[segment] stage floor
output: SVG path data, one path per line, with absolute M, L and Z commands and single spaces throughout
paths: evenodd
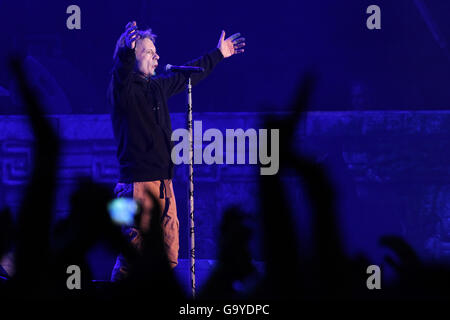
M 197 259 L 195 264 L 196 270 L 196 288 L 198 292 L 202 287 L 209 277 L 214 267 L 218 260 Z M 190 283 L 190 259 L 179 259 L 179 262 L 177 266 L 174 270 L 175 274 L 186 294 L 190 294 L 191 290 Z M 264 268 L 265 266 L 264 262 L 257 261 L 253 261 L 253 263 L 257 272 L 257 276 L 262 276 L 264 272 Z

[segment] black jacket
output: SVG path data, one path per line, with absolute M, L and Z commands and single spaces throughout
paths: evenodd
M 120 169 L 119 181 L 128 183 L 132 182 L 151 181 L 165 179 L 171 179 L 173 175 L 173 165 L 170 154 L 172 145 L 171 138 L 172 130 L 167 100 L 172 95 L 182 92 L 185 88 L 186 78 L 183 74 L 171 72 L 146 79 L 137 73 L 135 69 L 135 51 L 124 46 L 119 51 L 113 69 L 109 93 L 111 102 L 113 106 L 112 113 L 112 121 L 114 134 L 117 145 L 117 153 Z M 191 79 L 193 86 L 209 74 L 217 63 L 224 59 L 220 50 L 216 49 L 196 60 L 187 63 L 188 65 L 199 66 L 205 69 L 204 73 L 192 75 Z

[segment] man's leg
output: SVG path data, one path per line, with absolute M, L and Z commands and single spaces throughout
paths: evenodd
M 176 203 L 171 180 L 165 180 L 163 183 L 160 181 L 134 182 L 133 187 L 133 197 L 142 204 L 143 212 L 150 212 L 151 208 L 151 201 L 148 197 L 146 191 L 149 191 L 157 199 L 162 210 L 162 216 L 161 223 L 163 231 L 165 248 L 167 256 L 172 268 L 174 268 L 178 263 L 179 239 L 179 223 L 177 215 Z M 149 222 L 149 216 L 145 219 Z
M 128 273 L 129 267 L 125 257 L 120 253 L 116 259 L 116 262 L 112 271 L 111 277 L 111 281 L 119 281 L 125 279 Z M 132 198 L 133 196 L 133 183 L 117 183 L 114 190 L 115 197 Z M 138 240 L 137 238 L 138 234 L 137 229 L 129 227 L 122 227 L 122 232 L 136 248 Z
M 178 263 L 179 241 L 179 222 L 177 216 L 177 210 L 172 181 L 167 179 L 164 184 L 159 181 L 137 182 L 131 184 L 118 184 L 115 189 L 115 193 L 117 197 L 131 197 L 140 202 L 145 212 L 150 212 L 151 208 L 151 201 L 147 194 L 147 190 L 154 195 L 163 211 L 161 224 L 163 231 L 165 247 L 169 262 L 172 268 L 176 267 Z M 122 280 L 126 277 L 128 270 L 128 263 L 122 255 L 118 255 L 111 277 L 112 281 Z M 133 246 L 140 250 L 142 245 L 140 233 L 136 228 L 125 228 L 124 232 L 129 239 Z M 149 222 L 151 217 L 143 217 Z
M 176 267 L 178 263 L 179 241 L 179 221 L 177 215 L 177 211 L 175 195 L 173 189 L 173 185 L 170 179 L 166 184 L 166 188 L 169 189 L 166 193 L 166 209 L 163 216 L 162 222 L 162 226 L 164 234 L 164 238 L 167 255 L 172 268 Z

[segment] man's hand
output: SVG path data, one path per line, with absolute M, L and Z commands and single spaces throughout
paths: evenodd
M 128 48 L 133 49 L 135 48 L 135 44 L 137 39 L 138 39 L 137 28 L 136 21 L 134 21 L 128 23 L 125 28 L 126 29 L 124 33 L 125 39 L 125 43 Z
M 241 37 L 240 33 L 238 33 L 234 34 L 226 39 L 225 38 L 225 31 L 222 31 L 217 47 L 221 52 L 225 59 L 235 54 L 244 52 L 243 46 L 244 47 L 245 45 L 245 38 Z

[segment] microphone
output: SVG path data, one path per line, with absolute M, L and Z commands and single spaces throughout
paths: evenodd
M 166 71 L 169 71 L 183 73 L 201 73 L 205 71 L 204 68 L 200 67 L 190 66 L 176 66 L 169 64 L 167 64 L 165 68 Z

